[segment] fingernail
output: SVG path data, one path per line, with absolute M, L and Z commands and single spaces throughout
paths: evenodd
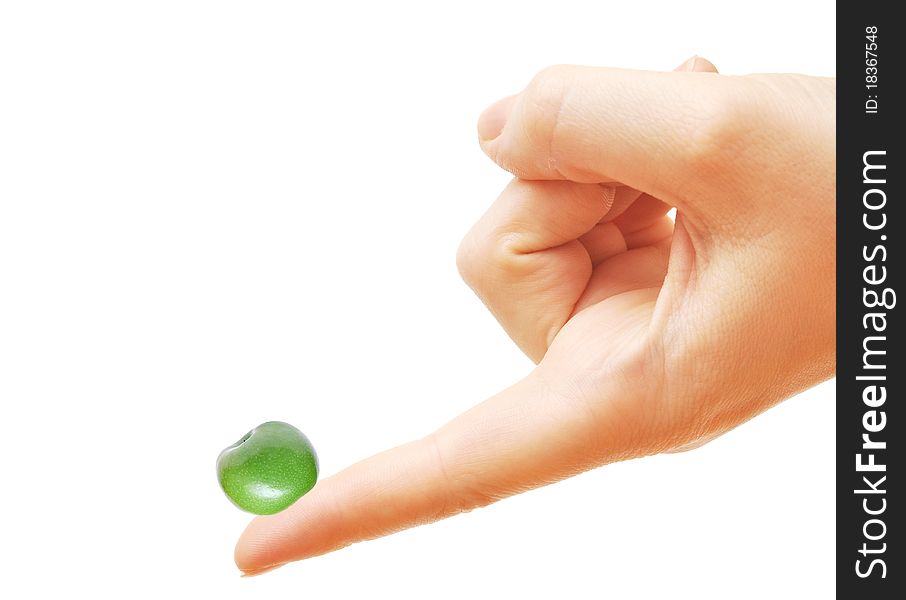
M 277 569 L 287 564 L 285 563 L 278 564 L 269 566 L 254 570 L 244 571 L 241 573 L 241 577 L 252 577 L 266 573 Z
M 489 141 L 494 139 L 499 136 L 505 125 L 517 96 L 510 96 L 496 102 L 486 109 L 481 115 L 478 122 L 478 130 L 479 136 L 482 141 Z
M 694 55 L 683 63 L 675 70 L 680 71 L 695 71 L 697 60 L 698 62 L 698 55 Z

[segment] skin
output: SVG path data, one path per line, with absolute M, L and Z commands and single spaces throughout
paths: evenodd
M 673 73 L 566 66 L 545 69 L 518 95 L 493 104 L 478 123 L 481 147 L 492 160 L 516 176 L 462 242 L 457 259 L 461 274 L 517 344 L 538 365 L 526 378 L 478 405 L 426 437 L 371 457 L 321 482 L 318 487 L 280 515 L 256 518 L 241 536 L 234 556 L 241 571 L 252 574 L 456 514 L 618 460 L 689 449 L 707 442 L 787 398 L 835 374 L 835 80 L 793 75 L 722 76 L 707 61 L 693 58 Z M 665 214 L 672 206 L 677 209 L 676 226 Z

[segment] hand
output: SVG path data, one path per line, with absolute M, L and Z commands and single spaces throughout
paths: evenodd
M 560 66 L 542 71 L 521 94 L 492 105 L 479 120 L 480 145 L 493 160 L 517 176 L 461 244 L 458 261 L 463 276 L 519 346 L 539 364 L 528 377 L 463 414 L 430 436 L 371 457 L 325 480 L 282 514 L 256 518 L 240 538 L 235 554 L 239 568 L 250 574 L 465 511 L 609 462 L 692 447 L 716 437 L 789 396 L 833 375 L 835 366 L 835 81 L 794 75 L 725 76 L 689 70 L 713 70 L 708 62 L 693 58 L 680 72 L 664 73 Z M 665 214 L 676 207 L 676 226 Z

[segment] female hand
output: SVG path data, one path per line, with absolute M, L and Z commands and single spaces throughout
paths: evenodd
M 722 76 L 708 62 L 693 58 L 679 72 L 663 73 L 565 66 L 543 70 L 522 93 L 491 106 L 478 121 L 483 151 L 517 176 L 463 241 L 457 261 L 464 277 L 515 341 L 538 365 L 530 375 L 424 438 L 371 457 L 323 481 L 284 513 L 254 519 L 239 541 L 235 559 L 243 572 L 255 573 L 455 514 L 617 460 L 694 447 L 718 436 L 778 402 L 833 375 L 835 359 L 835 81 L 796 75 Z M 665 213 L 676 207 L 676 225 Z

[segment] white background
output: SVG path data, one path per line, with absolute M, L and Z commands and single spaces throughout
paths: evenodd
M 617 464 L 476 512 L 290 566 L 258 578 L 241 579 L 232 561 L 233 546 L 249 517 L 229 504 L 217 486 L 213 464 L 219 450 L 265 419 L 288 420 L 303 429 L 318 447 L 324 477 L 377 451 L 420 436 L 523 376 L 531 367 L 457 276 L 453 258 L 460 238 L 509 179 L 478 150 L 474 123 L 486 104 L 521 89 L 539 68 L 559 62 L 669 70 L 697 52 L 726 72 L 787 71 L 834 75 L 834 5 L 830 2 L 501 2 L 497 3 L 279 2 L 30 2 L 0 3 L 0 572 L 0 595 L 7 597 L 249 598 L 272 597 L 349 598 L 827 598 L 833 595 L 835 394 L 831 383 L 812 389 L 698 451 Z

